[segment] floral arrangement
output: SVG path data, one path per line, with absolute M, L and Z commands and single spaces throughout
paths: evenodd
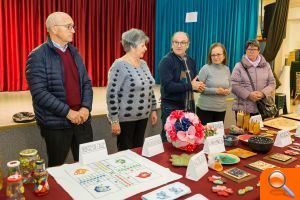
M 203 126 L 200 121 L 197 115 L 193 113 L 185 112 L 181 110 L 176 110 L 172 112 L 171 113 L 169 117 L 168 117 L 165 125 L 164 128 L 166 132 L 166 136 L 168 141 L 173 144 L 174 147 L 190 152 L 194 151 L 198 145 L 202 143 L 204 138 Z
M 207 126 L 204 126 L 204 129 L 205 139 L 210 136 L 213 136 L 217 134 L 216 130 L 217 129 L 209 125 L 205 125 Z

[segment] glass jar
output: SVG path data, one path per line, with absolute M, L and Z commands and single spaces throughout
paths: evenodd
M 47 194 L 49 190 L 48 177 L 48 173 L 46 169 L 45 168 L 45 163 L 43 159 L 36 161 L 35 170 L 33 175 L 34 181 L 34 193 L 38 196 L 42 196 Z
M 22 176 L 17 174 L 16 174 L 9 176 L 7 179 L 7 183 L 6 194 L 7 200 L 25 200 L 24 193 L 24 189 L 22 181 Z
M 25 149 L 19 153 L 20 157 L 19 159 L 20 163 L 20 168 L 22 173 L 23 179 L 23 183 L 25 184 L 29 183 L 33 183 L 33 180 L 32 175 L 34 172 L 35 166 L 35 162 L 40 159 L 39 158 L 38 151 L 35 149 Z
M 21 175 L 20 168 L 20 162 L 16 160 L 12 161 L 11 161 L 7 163 L 8 171 L 8 175 L 7 175 L 8 177 L 15 174 Z

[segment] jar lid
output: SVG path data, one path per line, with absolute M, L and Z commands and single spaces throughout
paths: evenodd
M 37 160 L 35 161 L 36 165 L 40 165 L 44 164 L 44 159 L 39 159 L 41 160 Z
M 12 161 L 10 161 L 7 163 L 7 167 L 18 167 L 20 164 L 20 162 L 16 160 Z
M 15 175 L 12 175 L 7 178 L 7 182 L 17 182 L 22 180 L 22 176 L 18 174 L 13 174 Z
M 37 155 L 38 151 L 35 149 L 24 149 L 26 150 L 22 150 L 19 154 L 22 156 L 33 156 Z

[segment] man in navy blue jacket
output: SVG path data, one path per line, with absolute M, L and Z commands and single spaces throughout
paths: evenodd
M 195 112 L 195 104 L 193 95 L 193 91 L 197 92 L 201 92 L 205 89 L 205 84 L 197 80 L 196 64 L 194 60 L 187 55 L 186 52 L 189 46 L 189 37 L 187 33 L 183 32 L 176 32 L 173 36 L 171 41 L 172 45 L 172 51 L 162 58 L 159 64 L 159 74 L 161 82 L 161 115 L 162 123 L 163 127 L 161 135 L 163 142 L 167 141 L 164 129 L 164 127 L 167 118 L 173 110 L 183 110 L 191 112 Z
M 79 145 L 93 140 L 93 134 L 90 119 L 90 114 L 92 107 L 93 93 L 91 83 L 85 67 L 77 49 L 71 45 L 75 31 L 74 23 L 72 19 L 68 14 L 61 12 L 56 12 L 49 15 L 46 21 L 46 27 L 49 34 L 47 41 L 33 50 L 29 55 L 26 66 L 26 77 L 32 97 L 33 104 L 36 120 L 41 130 L 41 134 L 45 139 L 47 150 L 49 167 L 63 164 L 71 147 L 74 160 L 78 162 L 79 152 Z

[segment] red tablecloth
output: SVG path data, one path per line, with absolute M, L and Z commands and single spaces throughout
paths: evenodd
M 164 146 L 165 152 L 155 156 L 149 159 L 165 167 L 170 168 L 170 170 L 176 173 L 183 175 L 183 178 L 176 180 L 187 185 L 191 188 L 192 193 L 181 198 L 184 199 L 195 194 L 200 193 L 210 199 L 217 200 L 215 199 L 250 200 L 259 199 L 259 187 L 256 186 L 259 180 L 260 172 L 255 171 L 244 166 L 247 164 L 258 160 L 262 160 L 267 154 L 259 154 L 256 156 L 246 159 L 242 159 L 238 164 L 227 166 L 223 165 L 225 169 L 235 166 L 245 170 L 257 176 L 256 178 L 239 184 L 227 179 L 226 186 L 231 188 L 234 190 L 234 194 L 227 197 L 221 197 L 212 192 L 211 187 L 212 189 L 213 184 L 208 181 L 208 176 L 214 175 L 218 175 L 216 171 L 210 169 L 208 173 L 197 182 L 189 180 L 185 178 L 186 168 L 184 167 L 173 167 L 169 159 L 171 154 L 180 154 L 184 152 L 173 147 L 169 143 L 165 143 Z M 48 195 L 41 197 L 36 197 L 33 193 L 33 185 L 25 185 L 25 195 L 26 199 L 38 199 L 42 200 L 46 199 L 53 200 L 57 199 L 61 200 L 72 199 L 64 190 L 61 186 L 57 184 L 55 180 L 50 175 L 49 179 L 50 189 Z M 237 195 L 237 190 L 243 188 L 247 186 L 253 186 L 254 190 L 242 196 Z M 300 158 L 290 164 L 286 165 L 279 164 L 274 162 L 265 160 L 265 161 L 276 165 L 280 167 L 293 167 L 297 164 L 300 164 Z M 273 147 L 271 152 L 268 154 L 278 152 L 282 153 L 288 148 L 283 148 Z M 5 199 L 5 189 L 0 190 L 0 200 Z M 132 199 L 141 199 L 141 195 L 145 193 L 141 193 L 129 198 Z M 141 148 L 134 149 L 132 150 L 141 155 Z M 242 144 L 239 144 L 239 147 L 250 150 L 248 147 Z M 231 148 L 226 148 L 226 150 L 233 149 Z M 299 143 L 300 139 L 296 139 Z M 198 148 L 201 150 L 203 147 Z M 148 193 L 149 191 L 144 192 Z

